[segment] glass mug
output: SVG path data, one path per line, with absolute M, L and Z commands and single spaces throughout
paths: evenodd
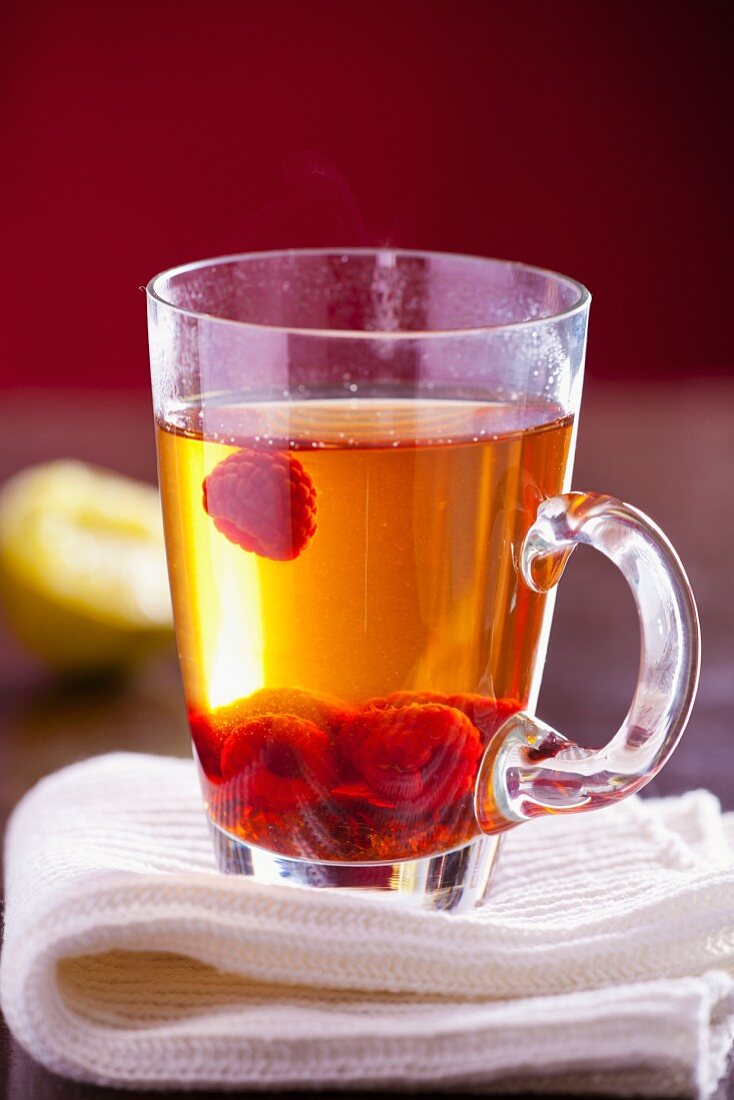
M 239 255 L 182 266 L 155 277 L 148 287 L 149 330 L 160 478 L 177 641 L 194 748 L 220 869 L 268 881 L 384 892 L 430 908 L 465 909 L 484 897 L 501 833 L 535 816 L 593 810 L 638 791 L 662 767 L 681 735 L 692 704 L 698 672 L 698 625 L 692 593 L 678 559 L 660 531 L 644 515 L 612 497 L 568 491 L 580 397 L 590 295 L 574 280 L 529 266 L 480 258 L 382 248 L 297 250 Z M 557 582 L 575 545 L 593 545 L 617 564 L 631 587 L 640 619 L 642 648 L 638 683 L 627 719 L 603 750 L 580 748 L 534 717 Z

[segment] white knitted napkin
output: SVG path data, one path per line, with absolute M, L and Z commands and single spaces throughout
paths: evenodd
M 461 916 L 392 907 L 387 901 L 286 885 L 266 886 L 216 873 L 192 762 L 121 753 L 75 765 L 44 780 L 21 801 L 9 824 L 6 849 L 7 915 L 0 978 L 2 1006 L 14 1035 L 36 1059 L 58 1073 L 95 1083 L 142 1088 L 449 1087 L 470 1091 L 536 1091 L 658 1096 L 709 1096 L 724 1071 L 734 1011 L 734 828 L 705 791 L 656 802 L 633 799 L 601 813 L 536 821 L 508 835 L 487 905 Z

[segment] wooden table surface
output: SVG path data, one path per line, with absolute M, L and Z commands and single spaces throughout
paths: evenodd
M 658 796 L 704 786 L 716 793 L 726 809 L 734 809 L 734 746 L 731 741 L 734 710 L 734 594 L 732 558 L 734 551 L 734 382 L 700 379 L 696 383 L 604 386 L 587 383 L 573 486 L 618 495 L 652 515 L 673 541 L 689 574 L 701 613 L 704 658 L 699 693 L 689 728 L 673 759 L 646 791 Z M 2 824 L 18 798 L 40 777 L 74 760 L 116 749 L 187 755 L 189 750 L 178 673 L 173 653 L 159 659 L 127 683 L 79 690 L 59 685 L 19 650 L 0 623 L 0 818 Z M 601 556 L 583 548 L 573 556 L 561 584 L 538 713 L 573 739 L 589 745 L 607 740 L 625 714 L 636 674 L 638 651 L 636 616 L 624 582 Z M 28 389 L 3 395 L 4 425 L 0 437 L 0 481 L 26 465 L 56 457 L 77 457 L 153 481 L 155 477 L 152 425 L 147 395 L 60 394 Z M 92 1100 L 155 1095 L 98 1089 L 67 1082 L 36 1066 L 3 1029 L 0 1033 L 0 1076 L 6 1100 Z M 734 1071 L 717 1095 L 734 1100 Z

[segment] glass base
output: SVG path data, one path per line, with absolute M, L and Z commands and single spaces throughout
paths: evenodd
M 246 875 L 261 883 L 271 884 L 280 883 L 300 886 L 337 889 L 377 897 L 392 898 L 395 903 L 428 909 L 461 912 L 472 908 L 484 899 L 498 851 L 500 836 L 482 836 L 465 845 L 447 852 L 419 859 L 380 863 L 372 862 L 316 862 L 285 857 L 253 846 L 225 832 L 210 822 L 219 869 L 224 873 Z

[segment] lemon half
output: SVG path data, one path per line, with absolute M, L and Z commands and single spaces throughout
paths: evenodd
M 171 638 L 172 619 L 159 498 L 155 488 L 77 461 L 58 461 L 30 468 L 7 481 L 0 491 L 0 594 L 8 619 L 22 643 L 61 671 L 80 672 L 127 667 Z

